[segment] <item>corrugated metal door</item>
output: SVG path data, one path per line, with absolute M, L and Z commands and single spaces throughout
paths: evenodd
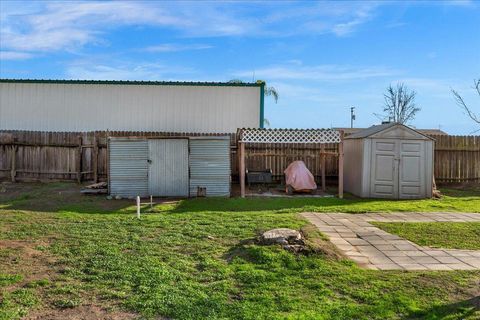
M 425 175 L 425 141 L 407 140 L 401 140 L 399 150 L 400 154 L 399 177 L 399 198 L 402 199 L 423 198 L 426 196 Z
M 109 182 L 110 194 L 114 196 L 121 196 L 125 197 L 138 196 L 148 196 L 148 144 L 147 140 L 139 140 L 116 138 L 109 139 Z
M 398 198 L 398 141 L 394 140 L 380 139 L 374 139 L 372 142 L 372 158 L 370 170 L 371 179 L 370 192 L 370 197 L 381 198 Z
M 149 165 L 148 174 L 149 172 L 148 186 L 149 194 L 154 196 L 171 197 L 188 197 L 188 190 L 189 186 L 188 181 L 188 139 L 151 139 L 148 141 L 149 157 Z
M 190 141 L 190 158 L 189 162 L 190 168 L 190 196 L 195 197 L 199 187 L 206 188 L 206 196 L 230 196 L 231 175 L 230 158 L 230 142 L 229 138 L 215 138 L 211 137 L 205 138 L 192 138 Z

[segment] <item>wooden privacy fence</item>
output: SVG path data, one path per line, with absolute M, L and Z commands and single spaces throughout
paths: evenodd
M 19 131 L 1 131 L 0 136 L 0 179 L 11 179 L 21 181 L 51 180 L 96 181 L 105 181 L 107 177 L 107 136 L 136 136 L 157 137 L 207 135 L 203 134 L 152 132 L 108 132 L 104 131 L 92 132 L 41 132 Z M 431 135 L 435 140 L 435 160 L 434 169 L 436 182 L 443 183 L 480 182 L 480 136 L 461 136 Z M 251 143 L 247 147 L 246 168 L 252 170 L 271 169 L 275 180 L 280 181 L 283 177 L 283 172 L 290 162 L 297 160 L 303 160 L 319 183 L 321 178 L 321 146 L 313 144 L 282 144 L 278 143 L 262 144 Z M 326 177 L 332 179 L 338 177 L 338 161 L 333 157 L 326 157 Z M 238 177 L 238 168 L 236 138 L 236 134 L 228 134 L 231 138 L 232 154 L 232 175 Z M 325 144 L 325 152 L 337 152 L 338 144 Z
M 107 137 L 121 137 L 132 136 L 141 137 L 204 136 L 215 135 L 230 136 L 232 146 L 236 143 L 235 134 L 215 134 L 148 132 L 117 131 L 77 132 L 48 132 L 14 131 L 0 131 L 0 179 L 8 179 L 14 181 L 46 181 L 50 180 L 97 181 L 106 181 L 108 172 Z M 232 162 L 232 169 L 236 171 L 237 165 L 235 158 Z M 232 148 L 232 152 L 236 152 L 236 148 Z
M 459 136 L 437 135 L 430 136 L 435 139 L 434 170 L 434 174 L 436 182 L 445 183 L 455 183 L 480 182 L 480 136 Z

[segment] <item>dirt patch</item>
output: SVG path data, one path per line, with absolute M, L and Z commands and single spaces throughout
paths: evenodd
M 105 320 L 138 319 L 138 315 L 131 313 L 124 312 L 116 310 L 109 310 L 93 305 L 83 305 L 78 307 L 66 309 L 55 309 L 39 310 L 31 312 L 30 315 L 23 319 L 28 320 L 95 320 L 100 319 Z
M 56 274 L 55 266 L 56 262 L 55 258 L 44 251 L 36 249 L 41 247 L 46 248 L 48 243 L 41 241 L 34 241 L 0 240 L 0 248 L 14 251 L 3 259 L 2 264 L 2 271 L 11 274 L 20 274 L 23 276 L 23 280 L 4 289 L 10 291 L 23 286 L 33 281 L 46 279 L 49 280 Z
M 2 257 L 1 266 L 1 271 L 11 274 L 19 274 L 23 276 L 22 280 L 6 287 L 3 290 L 10 292 L 20 288 L 27 287 L 33 282 L 41 280 L 47 280 L 54 283 L 58 273 L 61 268 L 56 259 L 47 252 L 40 248 L 46 248 L 49 244 L 44 241 L 29 241 L 7 240 L 0 240 L 0 248 L 4 249 L 7 253 Z M 35 309 L 30 311 L 29 315 L 25 319 L 33 320 L 48 319 L 76 320 L 105 319 L 113 320 L 126 319 L 136 319 L 137 315 L 117 310 L 103 308 L 97 305 L 91 304 L 86 304 L 71 308 L 55 308 L 43 288 L 38 288 L 36 292 L 42 299 L 43 303 Z M 82 297 L 82 301 L 91 301 L 92 297 Z
M 107 200 L 105 195 L 83 195 L 80 191 L 85 185 L 65 182 L 47 183 L 12 183 L 4 182 L 0 184 L 0 208 L 11 210 L 25 210 L 39 212 L 48 212 L 71 211 L 82 213 L 108 213 L 117 211 L 133 205 L 133 201 L 128 199 L 120 200 Z

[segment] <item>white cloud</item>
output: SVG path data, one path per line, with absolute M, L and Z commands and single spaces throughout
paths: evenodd
M 451 91 L 452 88 L 466 94 L 464 95 L 470 98 L 474 93 L 472 89 L 473 77 L 471 81 L 467 80 L 468 81 L 450 78 L 437 79 L 439 78 L 431 78 L 411 77 L 409 78 L 397 78 L 392 81 L 391 84 L 400 83 L 404 83 L 408 88 L 417 92 L 419 96 L 427 96 L 437 98 L 448 99 L 445 101 L 454 101 Z
M 287 2 L 283 3 L 257 3 L 253 6 L 248 4 L 235 2 L 211 2 L 207 3 L 189 2 L 131 1 L 94 1 L 82 2 L 78 1 L 60 2 L 52 1 L 48 2 L 20 3 L 16 5 L 2 5 L 0 35 L 2 39 L 1 46 L 3 50 L 22 51 L 72 51 L 89 44 L 104 44 L 107 32 L 122 26 L 154 26 L 172 29 L 178 32 L 178 36 L 198 37 L 239 36 L 260 37 L 282 37 L 300 34 L 313 34 L 332 33 L 342 36 L 350 33 L 369 20 L 378 4 L 354 2 L 348 3 L 329 2 L 296 4 Z M 158 51 L 176 50 L 173 47 L 159 47 Z
M 372 17 L 372 12 L 374 8 L 370 6 L 362 7 L 355 11 L 353 17 L 349 21 L 341 23 L 335 24 L 332 29 L 333 33 L 334 33 L 338 36 L 343 36 L 353 32 L 357 27 L 369 21 Z
M 312 87 L 284 82 L 277 82 L 273 81 L 268 83 L 269 86 L 273 86 L 281 96 L 280 103 L 284 103 L 284 97 L 287 101 L 287 104 L 293 101 L 301 101 L 306 99 L 313 102 L 326 104 L 330 104 L 335 103 L 341 100 L 338 96 L 321 88 L 316 87 Z
M 144 63 L 122 62 L 100 63 L 93 61 L 78 61 L 67 66 L 65 76 L 69 79 L 107 80 L 176 80 L 187 75 L 195 74 L 195 70 L 190 68 L 167 65 L 159 63 Z
M 25 60 L 34 57 L 34 55 L 30 53 L 23 52 L 9 51 L 0 51 L 0 60 Z
M 344 36 L 354 32 L 362 25 L 366 23 L 373 18 L 376 10 L 383 3 L 379 2 L 363 2 L 359 1 L 329 2 L 312 2 L 307 5 L 296 8 L 290 8 L 287 10 L 277 10 L 280 11 L 267 14 L 265 20 L 272 25 L 272 22 L 285 23 L 289 23 L 289 26 L 280 30 L 284 35 L 309 34 L 323 34 L 332 33 L 338 36 Z
M 201 50 L 213 48 L 213 46 L 201 44 L 181 45 L 183 44 L 160 44 L 162 45 L 150 46 L 145 48 L 141 51 L 152 52 L 160 53 L 167 52 L 175 52 L 182 51 L 197 50 Z
M 281 65 L 279 66 L 273 66 L 255 70 L 256 77 L 260 79 L 275 80 L 302 80 L 325 81 L 354 80 L 358 80 L 379 77 L 383 77 L 395 75 L 397 71 L 388 68 L 380 67 L 355 67 L 336 65 L 300 65 Z M 238 77 L 250 77 L 253 71 L 238 71 L 233 74 Z
M 35 13 L 29 11 L 24 14 L 15 11 L 11 14 L 3 14 L 0 35 L 2 39 L 2 46 L 12 49 L 30 51 L 54 51 L 81 47 L 87 43 L 99 41 L 99 36 L 110 28 L 121 25 L 147 24 L 163 26 L 184 26 L 190 23 L 169 14 L 158 8 L 150 8 L 141 3 L 123 2 L 50 2 L 43 8 Z
M 444 5 L 453 6 L 467 7 L 471 7 L 475 4 L 473 0 L 452 0 L 450 1 L 444 1 L 443 3 Z

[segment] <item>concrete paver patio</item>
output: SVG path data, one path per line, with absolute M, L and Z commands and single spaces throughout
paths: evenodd
M 377 213 L 357 214 L 335 213 L 302 213 L 302 215 L 318 228 L 321 232 L 327 235 L 332 243 L 336 245 L 347 257 L 355 261 L 360 265 L 370 269 L 391 270 L 480 270 L 480 251 L 453 249 L 440 249 L 420 246 L 412 242 L 382 230 L 372 225 L 368 221 L 389 222 L 480 222 L 480 214 L 476 213 Z

